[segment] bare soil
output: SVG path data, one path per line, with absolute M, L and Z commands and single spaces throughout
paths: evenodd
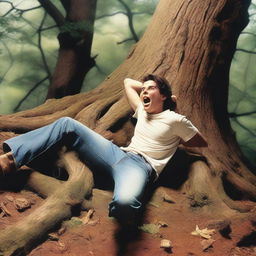
M 223 217 L 215 217 L 207 215 L 200 209 L 191 210 L 187 205 L 186 195 L 168 188 L 159 187 L 147 205 L 145 211 L 145 215 L 142 219 L 139 229 L 131 227 L 121 227 L 114 218 L 108 217 L 108 203 L 111 199 L 112 195 L 112 191 L 107 191 L 94 189 L 93 196 L 93 205 L 95 211 L 87 224 L 83 224 L 80 220 L 88 214 L 83 210 L 79 216 L 75 216 L 70 220 L 65 221 L 62 226 L 52 231 L 52 235 L 48 238 L 43 239 L 32 251 L 27 254 L 30 256 L 55 256 L 59 255 L 74 256 L 102 256 L 106 255 L 153 256 L 171 255 L 184 256 L 196 256 L 203 255 L 220 256 L 224 255 L 233 256 L 249 256 L 256 255 L 256 221 L 255 212 L 237 216 L 228 219 Z M 11 192 L 4 192 L 0 194 L 0 203 L 3 203 L 12 216 L 2 216 L 0 219 L 0 226 L 1 230 L 20 220 L 40 205 L 43 200 L 32 192 L 22 191 L 17 193 Z M 196 224 L 201 229 L 208 227 L 208 230 L 214 228 L 215 232 L 211 237 L 212 245 L 203 251 L 202 241 L 207 241 L 207 239 L 190 234 L 196 229 Z M 32 207 L 23 211 L 19 211 L 15 208 L 11 198 L 25 198 L 32 202 Z M 160 248 L 161 239 L 171 240 L 171 249 Z

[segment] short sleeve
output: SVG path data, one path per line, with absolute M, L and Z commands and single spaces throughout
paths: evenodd
M 138 103 L 138 106 L 135 111 L 135 112 L 132 117 L 138 119 L 138 114 L 142 107 L 143 107 L 141 102 L 139 105 Z
M 176 124 L 175 122 L 175 134 L 179 136 L 184 142 L 186 142 L 192 138 L 198 131 L 198 129 L 193 125 L 191 121 L 190 121 L 185 117 L 184 116 L 181 119 L 177 120 Z

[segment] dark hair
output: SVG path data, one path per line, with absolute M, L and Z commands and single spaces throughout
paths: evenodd
M 153 80 L 156 84 L 158 86 L 159 90 L 162 95 L 166 96 L 166 100 L 164 102 L 163 106 L 163 110 L 168 110 L 166 109 L 175 110 L 176 106 L 176 102 L 173 101 L 171 97 L 172 94 L 171 87 L 168 81 L 164 78 L 157 75 L 149 74 L 145 76 L 142 81 L 145 82 L 149 80 Z

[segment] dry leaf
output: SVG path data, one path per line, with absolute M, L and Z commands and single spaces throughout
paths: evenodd
M 206 228 L 201 230 L 201 228 L 200 230 L 197 224 L 196 226 L 196 230 L 195 230 L 192 232 L 190 233 L 193 235 L 200 236 L 206 239 L 210 239 L 213 234 L 215 233 L 215 229 L 209 229 L 209 230 Z
M 13 202 L 15 207 L 18 211 L 22 211 L 26 209 L 31 207 L 32 203 L 28 200 L 24 198 L 16 198 Z
M 95 213 L 94 209 L 90 209 L 86 215 L 85 217 L 81 218 L 81 219 L 83 223 L 84 224 L 88 224 L 93 215 L 94 211 Z
M 171 241 L 166 239 L 162 239 L 160 244 L 160 248 L 170 249 L 172 246 L 172 245 Z

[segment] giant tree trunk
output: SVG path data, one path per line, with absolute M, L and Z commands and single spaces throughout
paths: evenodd
M 123 95 L 122 81 L 126 77 L 139 79 L 148 73 L 156 73 L 164 76 L 171 82 L 174 94 L 178 96 L 178 112 L 187 116 L 199 129 L 206 138 L 209 144 L 208 148 L 182 148 L 188 153 L 189 163 L 187 170 L 189 174 L 186 181 L 179 187 L 186 196 L 189 207 L 202 209 L 206 213 L 211 212 L 212 216 L 230 216 L 236 213 L 247 212 L 255 206 L 254 201 L 256 197 L 256 177 L 252 174 L 243 161 L 243 157 L 229 122 L 227 111 L 228 86 L 229 82 L 228 77 L 231 60 L 234 53 L 238 35 L 248 22 L 247 9 L 250 1 L 238 0 L 197 0 L 193 1 L 177 0 L 169 1 L 161 0 L 153 17 L 152 21 L 142 39 L 131 50 L 127 59 L 97 88 L 90 92 L 55 100 L 49 100 L 44 104 L 34 109 L 0 117 L 0 129 L 7 131 L 1 133 L 1 139 L 14 135 L 8 131 L 20 132 L 27 131 L 47 124 L 62 116 L 70 116 L 80 121 L 119 145 L 126 145 L 132 136 L 133 126 L 129 119 L 131 111 Z M 246 200 L 247 204 L 241 204 L 241 200 Z M 176 170 L 165 170 L 171 172 Z

